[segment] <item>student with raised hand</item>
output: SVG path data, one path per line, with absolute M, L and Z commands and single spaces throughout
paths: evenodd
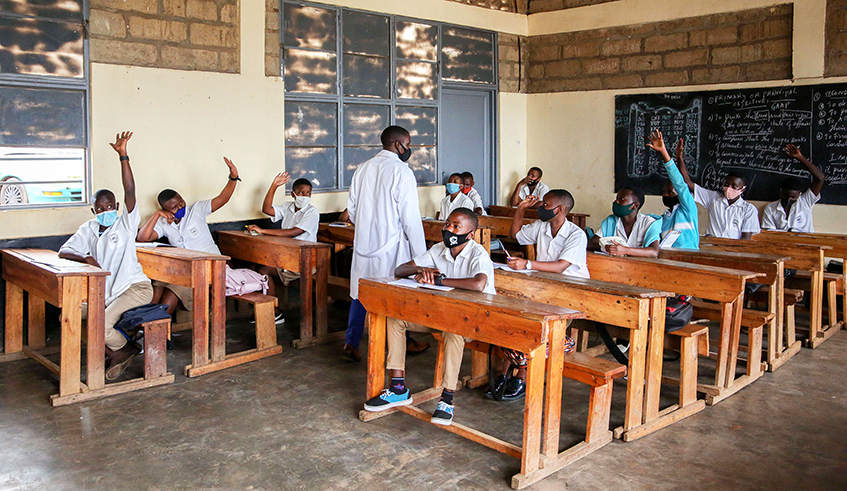
M 814 206 L 820 199 L 820 193 L 824 183 L 825 177 L 822 171 L 804 156 L 794 144 L 788 144 L 784 150 L 787 154 L 802 163 L 811 173 L 812 181 L 808 188 L 804 190 L 805 183 L 796 178 L 788 178 L 783 181 L 780 191 L 780 199 L 769 204 L 765 207 L 762 218 L 762 228 L 768 230 L 802 232 L 814 232 L 813 215 L 812 210 Z
M 117 135 L 112 147 L 119 154 L 124 192 L 124 209 L 122 215 L 118 215 L 120 204 L 111 190 L 101 189 L 94 194 L 92 212 L 96 217 L 83 224 L 59 250 L 59 257 L 96 266 L 111 273 L 105 279 L 105 312 L 106 380 L 115 380 L 121 375 L 130 361 L 139 351 L 135 344 L 129 342 L 114 326 L 126 311 L 150 303 L 153 297 L 153 287 L 137 260 L 135 243 L 140 217 L 137 205 L 134 179 L 127 151 L 127 143 L 132 136 L 132 132 L 124 132 Z
M 208 200 L 198 201 L 188 206 L 181 194 L 172 189 L 165 189 L 159 193 L 157 200 L 161 208 L 153 214 L 138 232 L 138 241 L 143 242 L 151 242 L 163 237 L 167 239 L 169 244 L 181 248 L 216 254 L 221 254 L 213 239 L 207 221 L 207 217 L 225 205 L 231 198 L 240 178 L 238 169 L 230 159 L 222 157 L 228 169 L 228 181 L 218 196 Z M 155 281 L 153 302 L 168 305 L 168 313 L 173 315 L 180 301 L 188 311 L 193 310 L 193 290 L 188 287 Z
M 620 242 L 626 243 L 612 242 L 605 246 L 604 251 L 612 255 L 625 255 L 641 257 L 657 257 L 659 248 L 662 228 L 662 219 L 655 215 L 642 214 L 640 210 L 644 204 L 645 196 L 639 189 L 628 187 L 623 187 L 618 192 L 612 206 L 613 214 L 604 219 L 599 230 L 589 241 L 589 250 L 601 250 L 600 239 L 606 237 L 618 237 Z
M 462 192 L 470 198 L 473 203 L 473 209 L 476 214 L 484 216 L 488 214 L 485 211 L 481 196 L 474 188 L 475 183 L 473 173 L 466 171 L 460 174 L 464 185 Z
M 278 205 L 273 204 L 275 193 L 278 188 L 285 185 L 291 177 L 285 172 L 277 175 L 273 180 L 264 198 L 262 212 L 270 216 L 273 223 L 280 222 L 280 229 L 264 229 L 252 224 L 247 227 L 248 231 L 268 235 L 291 238 L 301 240 L 316 241 L 320 218 L 319 210 L 311 204 L 312 183 L 306 179 L 302 178 L 295 180 L 292 186 L 291 196 L 293 201 Z M 292 282 L 300 279 L 301 274 L 279 268 L 261 265 L 256 270 L 261 274 L 267 275 L 270 280 L 268 286 L 268 295 L 276 296 L 276 278 L 286 287 Z M 276 307 L 276 324 L 282 324 L 284 320 L 281 308 Z
M 699 249 L 699 232 L 697 207 L 691 192 L 677 165 L 683 166 L 684 140 L 680 137 L 675 151 L 676 163 L 670 156 L 665 146 L 662 133 L 658 130 L 654 130 L 650 136 L 650 142 L 646 146 L 659 153 L 663 161 L 669 180 L 664 184 L 662 196 L 663 204 L 668 208 L 662 215 L 662 225 L 661 236 L 664 241 L 670 233 L 679 234 L 671 241 L 664 246 L 689 249 Z
M 465 195 L 462 191 L 465 186 L 461 174 L 454 173 L 449 176 L 449 180 L 445 187 L 447 193 L 440 203 L 440 210 L 436 216 L 436 219 L 446 219 L 454 209 L 463 208 L 473 209 L 474 205 L 471 199 Z
M 443 241 L 435 245 L 428 251 L 397 267 L 394 272 L 394 276 L 403 277 L 414 276 L 418 283 L 439 285 L 496 295 L 493 263 L 484 247 L 472 240 L 478 225 L 477 216 L 468 208 L 458 208 L 448 216 L 442 232 Z M 411 391 L 405 386 L 406 331 L 429 332 L 433 330 L 421 325 L 411 323 L 400 319 L 388 318 L 386 325 L 388 348 L 387 368 L 391 376 L 390 386 L 378 396 L 365 402 L 364 408 L 369 411 L 379 411 L 412 403 Z M 453 392 L 457 388 L 465 341 L 462 336 L 444 332 L 443 387 L 441 398 L 430 422 L 446 426 L 452 424 L 454 409 Z
M 540 199 L 544 197 L 549 190 L 548 186 L 540 182 L 544 172 L 539 167 L 531 167 L 528 172 L 526 177 L 518 182 L 510 198 L 510 206 L 515 207 L 528 196 L 532 195 Z M 533 209 L 539 207 L 542 201 L 536 201 L 532 207 Z

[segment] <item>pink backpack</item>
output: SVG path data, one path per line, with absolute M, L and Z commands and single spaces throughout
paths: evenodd
M 226 265 L 226 296 L 240 295 L 261 290 L 263 294 L 266 294 L 268 287 L 268 277 L 249 269 L 233 269 Z

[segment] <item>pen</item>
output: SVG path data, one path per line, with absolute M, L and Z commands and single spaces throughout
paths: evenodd
M 506 255 L 507 259 L 512 260 L 510 259 L 514 259 L 513 258 L 508 251 L 504 248 L 504 251 Z

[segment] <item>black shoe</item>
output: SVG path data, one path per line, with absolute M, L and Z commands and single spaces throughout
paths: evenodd
M 105 379 L 109 381 L 116 380 L 124 371 L 134 356 L 140 353 L 140 350 L 134 342 L 127 342 L 126 345 L 119 350 L 110 352 L 110 355 L 108 364 L 106 368 Z
M 511 377 L 506 385 L 502 400 L 505 401 L 509 401 L 518 400 L 524 398 L 526 393 L 526 383 L 518 377 Z
M 500 374 L 495 379 L 494 383 L 495 391 L 499 391 L 500 389 L 506 381 L 506 375 Z M 483 397 L 487 399 L 495 399 L 492 393 L 490 383 L 487 389 L 483 393 Z

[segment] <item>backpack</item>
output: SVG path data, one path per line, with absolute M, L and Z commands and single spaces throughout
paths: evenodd
M 144 323 L 158 320 L 171 318 L 167 311 L 167 305 L 161 304 L 147 304 L 129 310 L 123 313 L 119 321 L 113 326 L 129 339 L 127 332 Z
M 264 295 L 268 291 L 268 277 L 249 269 L 233 269 L 226 265 L 226 287 L 225 296 L 241 295 L 261 290 Z

